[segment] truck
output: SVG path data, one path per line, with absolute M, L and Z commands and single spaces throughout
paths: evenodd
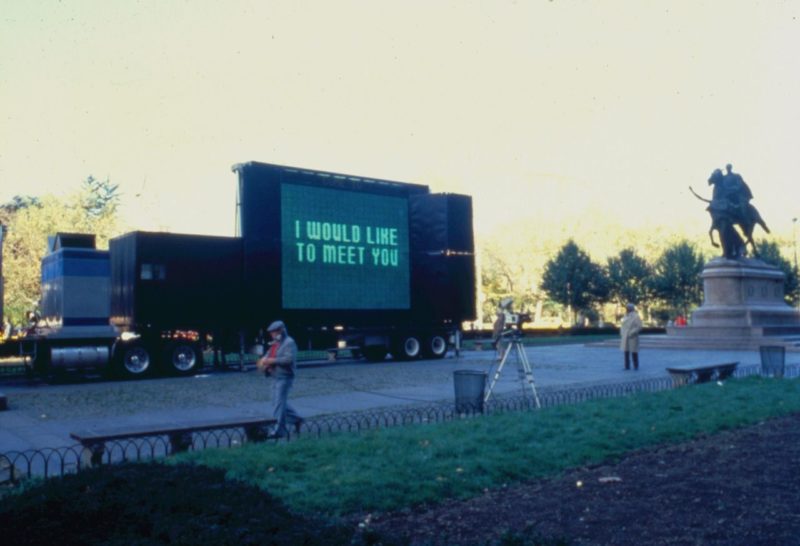
M 61 233 L 50 239 L 49 252 L 41 261 L 42 298 L 38 315 L 26 336 L 0 344 L 0 355 L 20 355 L 30 362 L 33 370 L 40 373 L 97 369 L 130 379 L 157 374 L 192 375 L 202 368 L 207 351 L 216 355 L 257 351 L 265 345 L 264 326 L 276 319 L 283 320 L 302 351 L 347 346 L 354 355 L 372 361 L 444 357 L 450 347 L 458 343 L 462 323 L 476 318 L 475 263 L 471 197 L 465 195 L 431 192 L 429 186 L 249 161 L 231 167 L 237 178 L 235 235 L 231 237 L 135 231 L 111 239 L 108 250 L 97 250 L 94 235 Z

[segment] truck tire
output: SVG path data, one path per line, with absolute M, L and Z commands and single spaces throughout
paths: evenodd
M 151 350 L 143 343 L 138 341 L 121 345 L 115 350 L 116 370 L 118 376 L 125 378 L 140 378 L 149 376 L 154 369 L 154 365 Z
M 166 373 L 174 375 L 185 376 L 191 375 L 197 372 L 203 365 L 202 353 L 196 343 L 185 341 L 175 341 L 167 345 L 165 357 L 165 363 Z
M 419 337 L 412 335 L 406 335 L 399 338 L 395 344 L 392 353 L 395 359 L 400 360 L 412 360 L 420 357 L 422 350 L 422 345 L 420 342 Z
M 423 353 L 426 358 L 435 359 L 439 359 L 444 358 L 447 352 L 448 346 L 446 338 L 441 335 L 436 334 L 428 337 L 426 340 Z
M 379 346 L 371 346 L 363 347 L 362 352 L 367 361 L 372 362 L 380 362 L 384 361 L 388 352 L 385 346 L 377 345 Z

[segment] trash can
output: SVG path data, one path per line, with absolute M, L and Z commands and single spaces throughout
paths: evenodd
M 784 377 L 785 365 L 785 347 L 781 346 L 760 346 L 761 368 L 761 372 L 762 376 L 780 378 Z
M 455 409 L 457 413 L 482 413 L 484 409 L 484 396 L 487 380 L 487 373 L 482 371 L 470 370 L 455 370 L 454 375 L 455 405 Z

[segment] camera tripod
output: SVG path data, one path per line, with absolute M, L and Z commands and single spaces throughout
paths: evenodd
M 484 398 L 484 403 L 490 399 L 494 388 L 512 352 L 514 352 L 518 368 L 520 379 L 526 382 L 531 389 L 537 409 L 542 407 L 541 406 L 535 384 L 531 365 L 524 350 L 524 346 L 521 339 L 521 333 L 517 330 L 511 330 L 508 338 L 509 342 L 503 352 L 502 358 Z M 502 339 L 508 334 L 504 333 Z

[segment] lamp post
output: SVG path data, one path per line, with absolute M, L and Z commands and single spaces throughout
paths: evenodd
M 797 236 L 796 229 L 798 217 L 794 217 L 792 220 L 793 224 L 793 233 L 794 267 L 797 273 L 798 265 L 797 242 Z
M 793 242 L 794 264 L 794 268 L 795 278 L 798 279 L 798 264 L 797 241 L 797 222 L 798 218 L 794 217 L 792 220 L 793 224 Z M 800 287 L 796 287 L 796 290 L 800 289 Z M 798 302 L 799 307 L 800 306 L 800 302 Z

